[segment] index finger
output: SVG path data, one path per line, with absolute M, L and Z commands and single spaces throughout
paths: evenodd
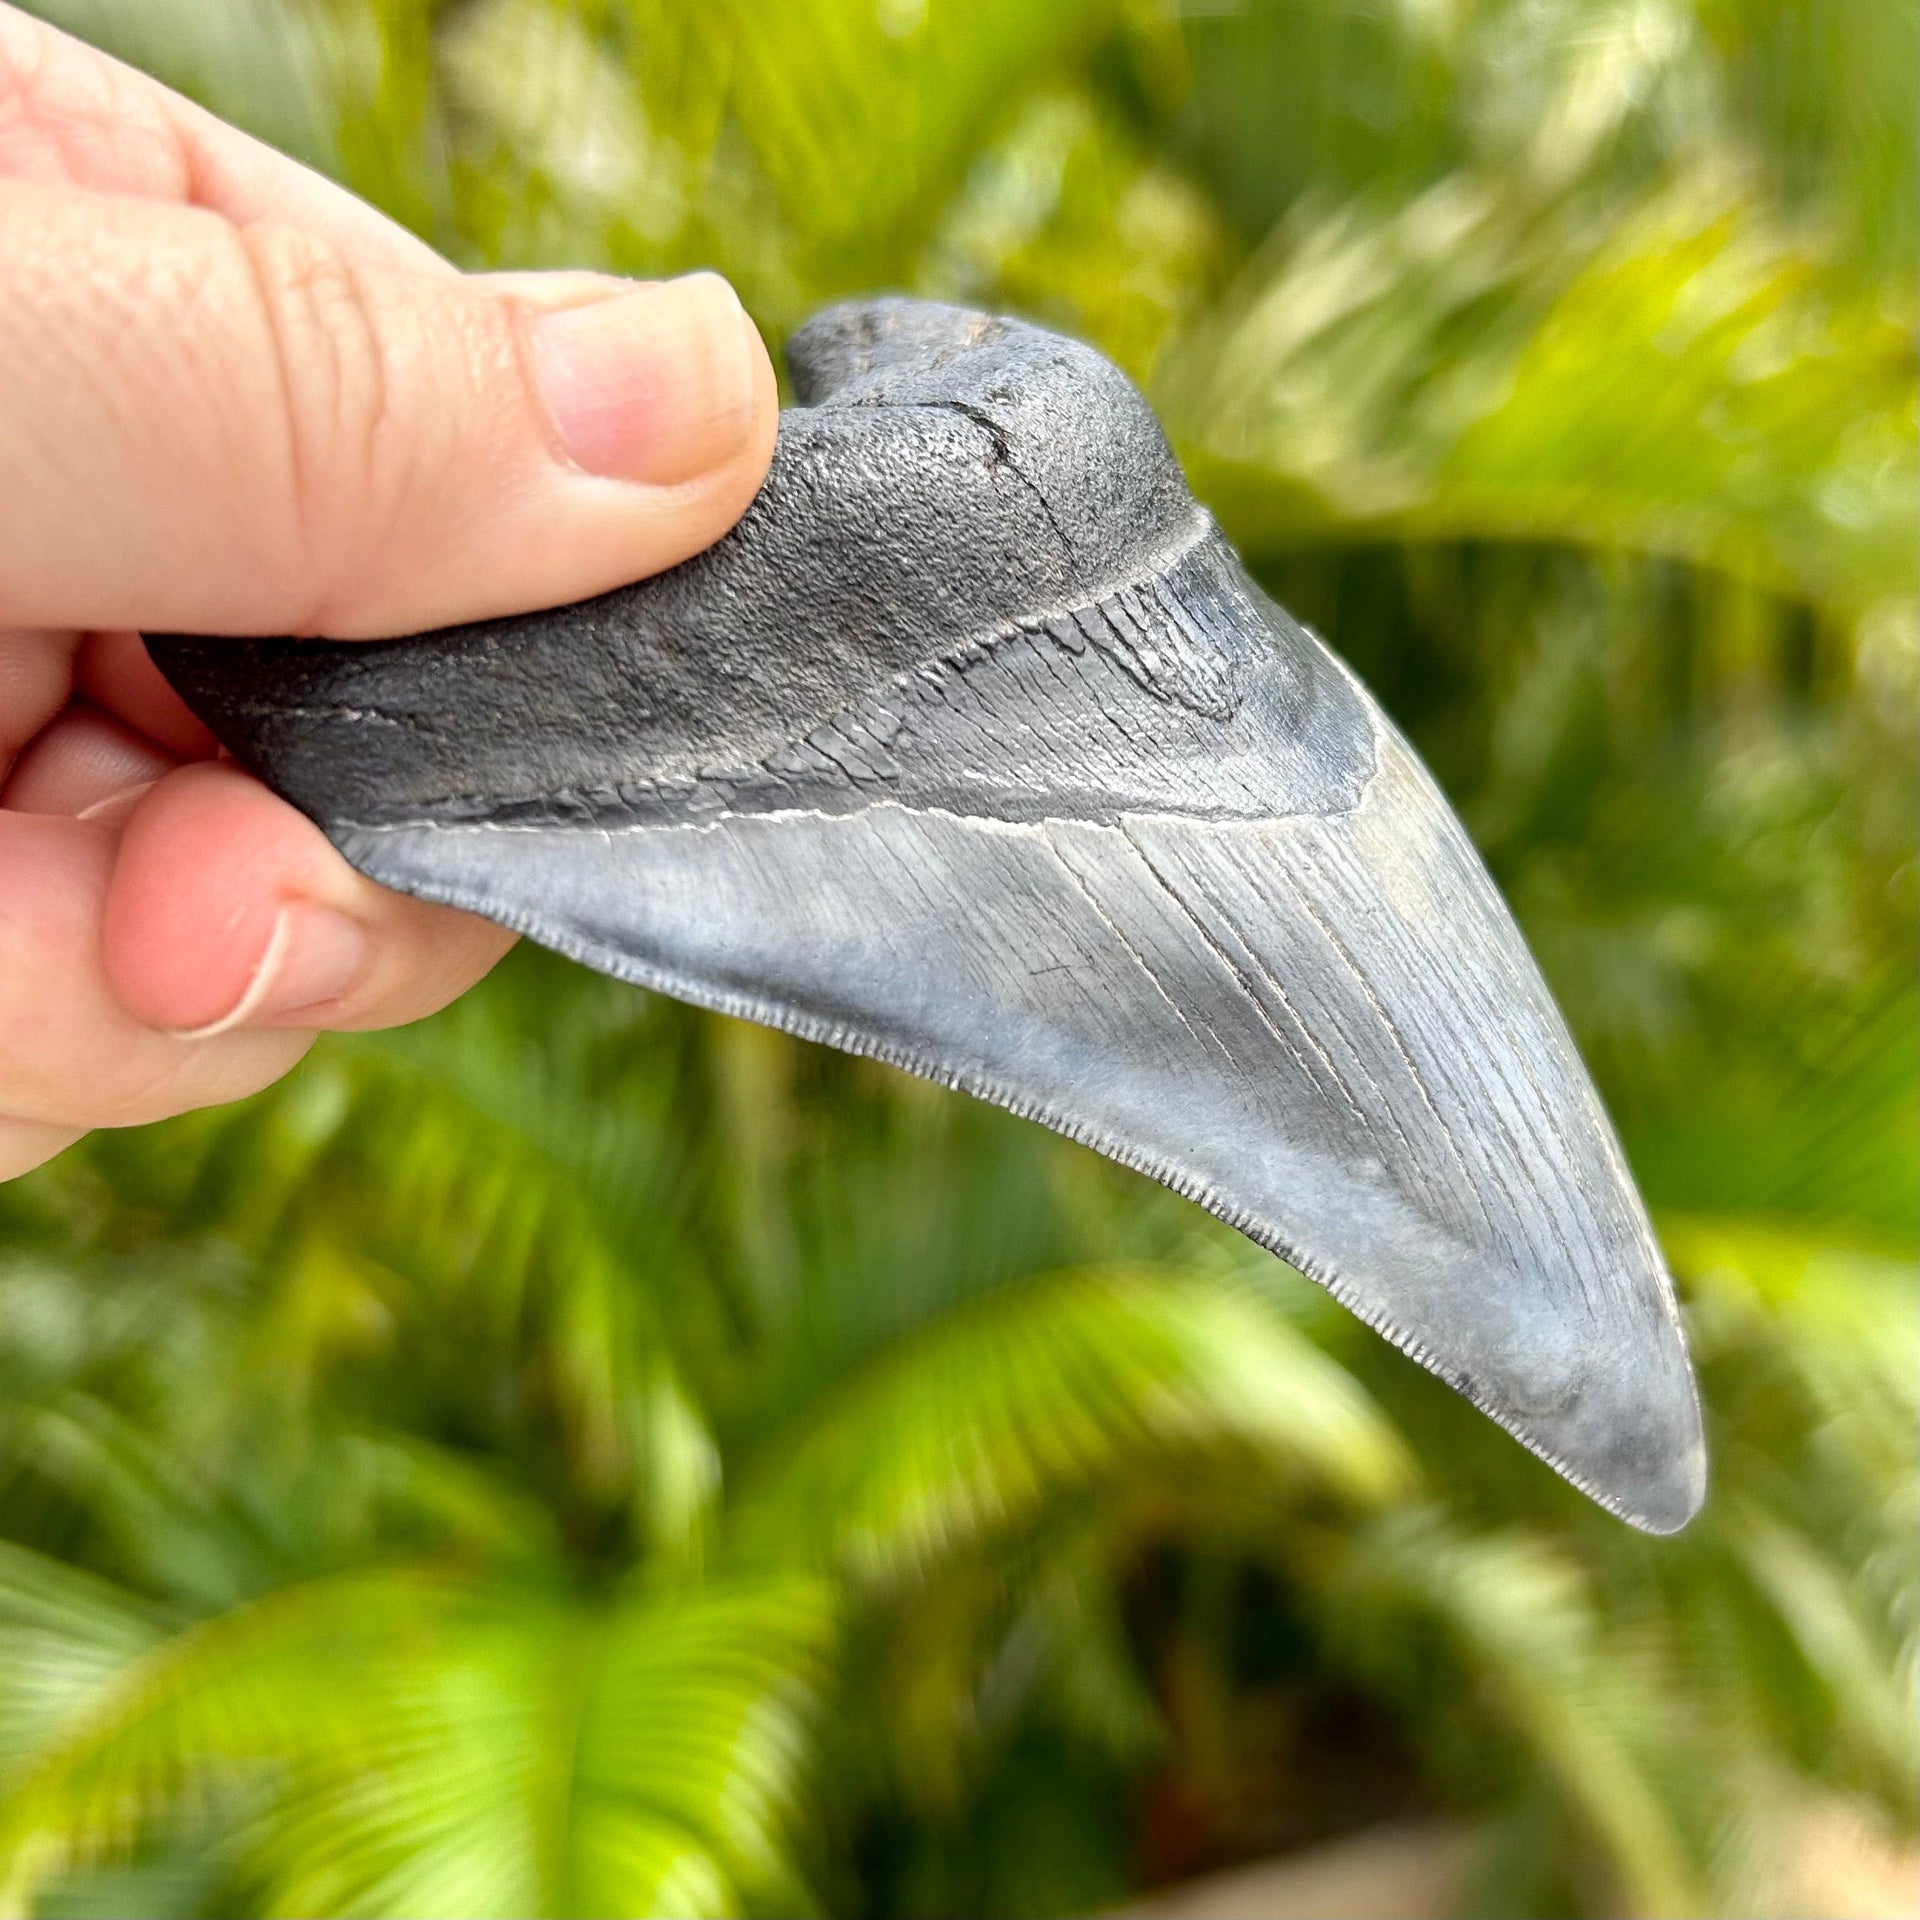
M 444 274 L 455 270 L 432 248 L 335 183 L 220 121 L 159 82 L 0 0 L 0 178 L 78 187 L 97 192 L 202 207 L 241 225 L 274 219 L 299 227 L 367 263 Z

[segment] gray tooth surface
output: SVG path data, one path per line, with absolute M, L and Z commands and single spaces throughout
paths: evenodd
M 389 886 L 485 914 L 614 975 L 909 1068 L 1031 1116 L 1156 1177 L 1293 1261 L 1611 1510 L 1655 1532 L 1682 1526 L 1704 1496 L 1705 1461 L 1693 1384 L 1668 1277 L 1609 1124 L 1518 932 L 1465 835 L 1409 747 L 1334 657 L 1263 595 L 1186 491 L 1139 396 L 1087 350 L 1008 323 L 895 301 L 830 314 L 795 343 L 814 406 L 787 415 L 769 486 L 736 534 L 682 570 L 582 607 L 371 648 L 258 643 L 235 691 L 233 642 L 162 641 L 155 655 L 238 755 L 315 817 L 357 868 Z
M 1690 1375 L 1650 1230 L 1562 1024 L 1482 867 L 1411 752 L 1379 719 L 1379 768 L 1352 809 L 1335 814 L 1198 820 L 1166 811 L 1000 820 L 876 796 L 857 806 L 723 815 L 707 823 L 610 828 L 368 827 L 341 838 L 356 866 L 402 890 L 511 917 L 537 938 L 619 977 L 925 1073 L 1044 1122 L 1164 1181 L 1293 1261 L 1616 1513 L 1657 1531 L 1682 1525 L 1701 1499 L 1705 1465 Z

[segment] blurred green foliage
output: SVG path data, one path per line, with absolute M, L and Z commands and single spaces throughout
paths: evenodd
M 1472 1900 L 1488 1916 L 1775 1911 L 1798 1809 L 1837 1794 L 1910 1832 L 1915 1798 L 1915 108 L 1913 0 L 955 0 L 40 0 L 40 10 L 348 182 L 468 266 L 722 267 L 775 338 L 830 295 L 885 285 L 1022 310 L 1095 339 L 1148 385 L 1199 487 L 1271 587 L 1355 661 L 1429 756 L 1509 892 L 1605 1089 L 1680 1276 L 1708 1407 L 1716 1490 L 1692 1531 L 1654 1543 L 1608 1519 L 1290 1272 L 1183 1204 L 1035 1129 L 895 1075 L 621 990 L 532 952 L 423 1029 L 325 1046 L 288 1083 L 240 1109 L 92 1142 L 0 1194 L 0 1892 L 34 1914 L 1044 1914 L 1086 1911 L 1138 1885 L 1411 1812 L 1468 1816 L 1488 1835 Z

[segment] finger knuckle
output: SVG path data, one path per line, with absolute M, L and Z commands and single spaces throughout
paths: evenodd
M 238 230 L 238 241 L 258 304 L 278 390 L 286 468 L 286 507 L 302 587 L 293 624 L 301 631 L 324 631 L 359 588 L 358 556 L 366 529 L 382 524 L 406 468 L 408 451 L 393 409 L 394 347 L 378 295 L 354 262 L 333 245 L 296 227 L 266 222 Z
M 155 96 L 111 62 L 33 20 L 0 5 L 0 176 L 61 179 L 83 186 L 143 190 L 170 196 L 185 191 L 188 169 L 183 145 Z
M 43 28 L 25 16 L 0 9 L 0 132 L 11 134 L 37 121 L 41 117 L 43 92 L 53 41 Z

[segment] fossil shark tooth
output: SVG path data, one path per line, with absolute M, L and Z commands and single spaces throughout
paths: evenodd
M 1613 1512 L 1656 1532 L 1684 1525 L 1704 1496 L 1705 1460 L 1693 1382 L 1667 1273 L 1612 1131 L 1549 994 L 1473 848 L 1410 748 L 1336 658 L 1262 594 L 1188 490 L 1151 412 L 1124 376 L 1088 348 L 1015 322 L 906 300 L 833 308 L 796 336 L 789 357 L 802 404 L 784 415 L 771 475 L 746 517 L 718 546 L 664 575 L 575 606 L 379 644 L 155 638 L 153 657 L 239 760 L 317 821 L 352 864 L 384 885 L 484 914 L 609 974 L 908 1068 L 1028 1115 L 1163 1181 L 1294 1263 Z

